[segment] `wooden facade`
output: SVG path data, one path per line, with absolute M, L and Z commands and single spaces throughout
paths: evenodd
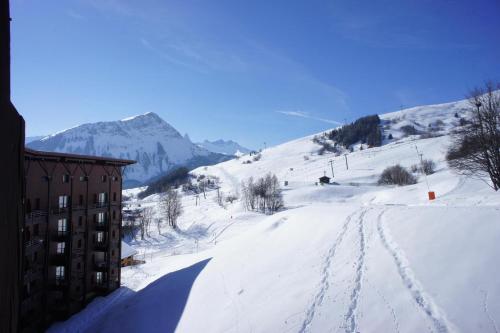
M 22 210 L 23 178 L 24 120 L 17 112 L 10 99 L 10 23 L 9 0 L 0 0 L 0 155 L 2 159 L 0 166 L 0 258 L 2 265 L 0 272 L 0 333 L 18 332 L 18 322 L 20 279 L 20 243 L 20 233 L 23 216 Z
M 121 248 L 121 197 L 123 169 L 134 161 L 68 154 L 41 152 L 26 149 L 24 162 L 25 188 L 25 217 L 23 227 L 22 268 L 22 286 L 20 311 L 22 331 L 38 331 L 51 322 L 65 318 L 81 309 L 96 296 L 107 294 L 120 286 Z

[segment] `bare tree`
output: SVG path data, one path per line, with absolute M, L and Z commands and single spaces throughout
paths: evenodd
M 163 224 L 163 220 L 160 218 L 156 218 L 155 220 L 158 232 L 158 234 L 162 235 L 161 234 L 161 228 Z
M 241 188 L 243 196 L 243 201 L 247 210 L 253 210 L 257 209 L 262 212 L 272 214 L 284 206 L 282 193 L 277 176 L 276 175 L 268 174 L 266 176 L 258 179 L 254 183 L 253 178 L 249 178 L 247 182 L 242 182 Z
M 500 187 L 500 93 L 496 90 L 500 89 L 500 84 L 494 84 L 488 81 L 483 88 L 478 88 L 472 91 L 469 98 L 471 112 L 472 116 L 469 121 L 453 133 L 453 142 L 446 156 L 449 165 L 458 172 L 465 175 L 479 178 L 486 181 L 489 177 L 491 184 L 487 182 L 496 192 Z
M 180 197 L 177 191 L 170 188 L 163 196 L 160 203 L 162 210 L 163 215 L 164 215 L 168 222 L 169 226 L 175 229 L 177 228 L 177 221 L 178 217 L 182 214 L 182 206 Z
M 145 207 L 140 214 L 138 219 L 141 237 L 141 240 L 144 240 L 146 234 L 149 238 L 149 230 L 150 226 L 154 213 L 153 208 L 151 207 Z
M 243 197 L 243 201 L 246 209 L 249 210 L 254 210 L 255 208 L 256 200 L 254 188 L 254 182 L 253 177 L 251 177 L 246 181 L 248 182 L 242 181 L 241 185 L 241 189 Z
M 219 186 L 218 184 L 216 188 L 217 192 L 217 196 L 216 201 L 219 206 L 223 207 L 224 201 L 224 196 L 225 198 L 224 192 L 221 191 Z

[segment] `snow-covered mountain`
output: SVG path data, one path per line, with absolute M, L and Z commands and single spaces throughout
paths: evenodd
M 187 136 L 183 137 L 178 131 L 154 113 L 149 113 L 124 119 L 119 121 L 101 122 L 85 124 L 50 135 L 38 140 L 27 143 L 28 147 L 39 150 L 72 153 L 129 159 L 138 161 L 134 165 L 127 167 L 125 177 L 126 185 L 141 184 L 157 177 L 177 166 L 183 165 L 190 167 L 212 164 L 229 159 L 227 156 L 211 152 L 191 142 Z
M 234 156 L 240 156 L 250 152 L 250 149 L 246 148 L 235 142 L 231 140 L 225 140 L 219 139 L 221 140 L 212 141 L 204 140 L 203 142 L 197 143 L 199 146 L 204 148 L 211 152 Z
M 29 136 L 25 137 L 25 144 L 27 144 L 33 141 L 36 141 L 44 138 L 46 136 Z
M 338 156 L 333 153 L 318 154 L 321 146 L 312 140 L 315 134 L 263 150 L 258 160 L 247 156 L 191 171 L 194 176 L 215 177 L 220 181 L 220 189 L 206 192 L 206 196 L 182 193 L 183 215 L 179 218 L 177 231 L 165 226 L 160 234 L 153 227 L 150 240 L 135 239 L 131 243 L 147 262 L 139 266 L 122 268 L 121 280 L 124 287 L 103 298 L 93 301 L 85 310 L 66 321 L 52 326 L 48 332 L 211 332 L 475 332 L 498 332 L 500 321 L 500 291 L 498 259 L 500 255 L 500 196 L 480 180 L 460 175 L 450 169 L 444 156 L 450 144 L 449 132 L 468 116 L 467 102 L 460 102 L 419 107 L 382 115 L 383 134 L 394 136 L 380 147 L 357 150 Z M 242 200 L 241 181 L 253 177 L 260 177 L 268 172 L 276 174 L 284 188 L 285 209 L 272 216 L 245 210 Z M 426 176 L 416 172 L 417 184 L 405 186 L 378 186 L 377 179 L 386 167 L 398 164 L 408 168 L 421 161 L 415 147 L 424 157 L 436 163 L 435 173 Z M 159 194 L 141 200 L 133 199 L 127 203 L 129 208 L 152 207 L 160 217 Z M 334 180 L 338 185 L 317 185 L 318 179 L 326 172 L 335 174 Z M 219 207 L 216 198 L 230 195 L 240 197 Z M 420 134 L 409 135 L 401 129 L 412 125 Z M 428 201 L 428 190 L 435 191 L 437 199 Z M 125 192 L 131 197 L 140 190 L 133 189 Z

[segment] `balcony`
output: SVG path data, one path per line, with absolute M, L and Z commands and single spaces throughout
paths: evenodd
M 94 250 L 102 252 L 106 252 L 108 249 L 108 241 L 106 240 L 102 240 L 104 241 L 96 242 L 94 244 Z
M 43 247 L 43 239 L 38 237 L 33 237 L 33 238 L 28 241 L 27 240 L 24 244 L 25 250 L 25 255 L 27 255 L 31 254 L 35 251 L 38 250 Z
M 85 252 L 83 248 L 81 248 L 73 247 L 72 252 L 72 257 L 75 258 L 79 257 L 84 256 Z
M 49 280 L 49 285 L 50 289 L 55 290 L 65 290 L 68 286 L 68 281 L 63 278 L 54 278 L 56 279 Z
M 104 293 L 108 291 L 107 279 L 103 279 L 102 281 L 96 282 L 95 286 L 94 284 L 94 288 L 97 292 L 101 293 Z
M 102 260 L 103 261 L 95 261 L 94 264 L 94 271 L 100 272 L 104 272 L 108 269 L 106 261 Z
M 39 263 L 30 263 L 25 265 L 24 270 L 23 279 L 24 283 L 27 283 L 34 280 L 39 280 L 43 279 L 44 268 L 43 264 Z
M 67 260 L 66 258 L 66 254 L 64 253 L 57 253 L 50 256 L 50 264 L 53 265 L 60 266 L 65 264 Z
M 100 208 L 104 208 L 108 207 L 109 202 L 97 202 L 93 204 L 92 203 L 91 208 L 97 209 Z
M 85 233 L 85 228 L 82 226 L 76 226 L 78 227 L 74 227 L 74 229 L 72 231 L 73 235 L 81 235 Z
M 52 240 L 55 241 L 65 241 L 69 235 L 69 232 L 67 231 L 56 231 L 52 236 Z
M 95 226 L 95 230 L 100 231 L 106 231 L 108 228 L 108 221 L 105 221 L 101 222 L 96 222 Z
M 82 205 L 84 204 L 80 205 L 72 205 L 72 210 L 75 211 L 80 210 L 84 210 L 86 209 L 86 205 Z
M 47 213 L 46 211 L 40 210 L 35 210 L 25 215 L 25 223 L 26 225 L 30 225 L 38 223 L 42 223 L 46 221 Z
M 55 207 L 57 208 L 52 208 L 51 213 L 55 215 L 58 215 L 67 214 L 69 210 L 69 207 Z

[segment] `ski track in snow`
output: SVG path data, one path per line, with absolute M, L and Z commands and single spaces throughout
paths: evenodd
M 435 303 L 431 297 L 423 288 L 410 267 L 409 263 L 404 254 L 404 253 L 393 239 L 388 230 L 384 225 L 382 217 L 386 211 L 383 211 L 378 217 L 377 228 L 380 238 L 384 246 L 393 259 L 399 274 L 404 284 L 412 296 L 418 306 L 432 322 L 437 332 L 445 333 L 454 331 L 451 327 L 442 311 Z
M 360 213 L 357 223 L 358 223 L 359 247 L 359 255 L 357 259 L 357 266 L 355 272 L 356 276 L 354 282 L 354 287 L 351 293 L 350 298 L 350 304 L 346 315 L 345 316 L 345 333 L 353 333 L 358 331 L 357 322 L 356 320 L 358 315 L 357 310 L 359 302 L 359 298 L 361 291 L 363 278 L 364 262 L 366 251 L 365 233 L 364 226 L 364 217 L 368 210 L 368 208 Z
M 488 308 L 488 292 L 484 290 L 481 290 L 481 291 L 484 295 L 483 303 L 483 307 L 484 313 L 485 313 L 494 329 L 495 333 L 499 333 L 499 331 L 496 323 L 494 319 L 491 315 Z
M 340 233 L 335 241 L 333 245 L 330 249 L 325 259 L 322 271 L 322 278 L 320 282 L 319 290 L 314 299 L 314 300 L 308 309 L 306 315 L 306 317 L 298 333 L 305 333 L 308 329 L 311 324 L 316 312 L 316 309 L 321 305 L 326 294 L 330 286 L 330 281 L 332 273 L 330 268 L 337 249 L 341 244 L 346 233 L 353 216 L 358 212 L 354 212 L 347 217 L 343 225 Z

